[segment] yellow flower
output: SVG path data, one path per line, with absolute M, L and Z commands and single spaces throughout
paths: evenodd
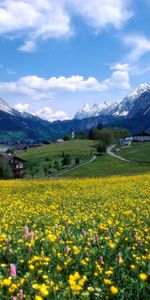
M 62 267 L 59 265 L 57 265 L 56 268 L 59 272 L 60 271 L 62 270 Z
M 86 276 L 81 277 L 79 273 L 77 272 L 73 273 L 75 274 L 69 276 L 69 283 L 71 290 L 75 291 L 79 291 L 82 290 L 82 286 L 83 287 L 86 280 Z
M 94 290 L 94 288 L 93 287 L 89 287 L 87 288 L 88 292 L 93 292 Z
M 2 283 L 4 287 L 5 286 L 7 287 L 11 285 L 11 278 L 9 277 L 10 278 L 5 278 Z
M 110 290 L 113 295 L 119 294 L 118 293 L 118 288 L 114 286 L 111 286 Z
M 104 284 L 109 285 L 111 284 L 111 280 L 110 280 L 106 278 L 106 280 L 104 277 Z
M 55 242 L 57 240 L 57 236 L 53 234 L 49 234 L 47 237 L 51 242 Z
M 131 269 L 135 269 L 136 267 L 136 266 L 132 264 L 130 265 Z
M 145 281 L 148 279 L 148 275 L 145 273 L 140 273 L 139 276 L 140 280 Z
M 73 246 L 73 251 L 75 255 L 78 255 L 80 253 L 80 249 L 76 246 Z
M 48 279 L 48 276 L 47 275 L 43 275 L 43 279 Z
M 82 259 L 81 262 L 82 265 L 86 265 L 87 263 L 88 262 L 84 259 Z
M 34 268 L 34 265 L 30 265 L 29 268 L 30 270 L 34 270 L 35 266 Z
M 33 289 L 38 289 L 39 287 L 40 286 L 36 283 L 32 284 L 32 286 Z
M 48 295 L 49 293 L 46 285 L 44 284 L 43 283 L 40 287 L 40 289 L 39 289 L 42 296 L 44 297 Z
M 36 295 L 35 298 L 35 300 L 43 300 L 43 297 L 42 297 L 38 295 Z

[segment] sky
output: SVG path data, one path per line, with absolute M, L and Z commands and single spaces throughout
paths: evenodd
M 0 0 L 0 98 L 4 99 L 10 106 L 22 112 L 26 111 L 50 121 L 72 118 L 78 110 L 81 110 L 86 103 L 90 104 L 119 101 L 128 94 L 141 83 L 150 82 L 150 0 Z

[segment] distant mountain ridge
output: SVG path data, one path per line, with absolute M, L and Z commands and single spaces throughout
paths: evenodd
M 80 119 L 92 117 L 103 116 L 122 117 L 126 117 L 130 118 L 131 117 L 135 117 L 136 114 L 140 113 L 141 110 L 148 110 L 150 107 L 150 83 L 144 83 L 146 84 L 142 84 L 131 93 L 122 100 L 119 102 L 114 103 L 110 103 L 104 102 L 104 104 L 97 105 L 97 104 L 92 105 L 86 104 L 83 109 L 79 112 L 76 113 L 74 117 L 76 119 Z
M 7 103 L 0 98 L 0 143 L 8 140 L 15 141 L 29 141 L 31 140 L 40 142 L 46 139 L 55 139 L 60 138 L 71 132 L 72 128 L 74 128 L 75 132 L 84 131 L 88 130 L 93 127 L 97 127 L 98 123 L 103 123 L 105 127 L 125 127 L 133 133 L 137 133 L 139 131 L 150 130 L 150 83 L 146 83 L 141 85 L 121 101 L 116 103 L 105 103 L 102 105 L 86 105 L 82 111 L 76 113 L 75 117 L 71 120 L 49 122 L 33 115 L 28 113 L 22 113 L 8 106 Z

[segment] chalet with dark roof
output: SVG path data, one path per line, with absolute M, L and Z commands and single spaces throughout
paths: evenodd
M 15 178 L 23 178 L 24 176 L 24 166 L 25 160 L 15 156 L 11 157 L 8 161 L 8 165 L 9 164 L 13 172 Z
M 143 132 L 136 134 L 135 133 L 132 137 L 132 142 L 150 142 L 150 132 L 144 132 L 143 130 Z

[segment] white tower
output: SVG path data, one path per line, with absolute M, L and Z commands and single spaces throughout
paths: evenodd
M 73 140 L 75 137 L 75 133 L 73 129 L 71 132 L 71 136 Z

